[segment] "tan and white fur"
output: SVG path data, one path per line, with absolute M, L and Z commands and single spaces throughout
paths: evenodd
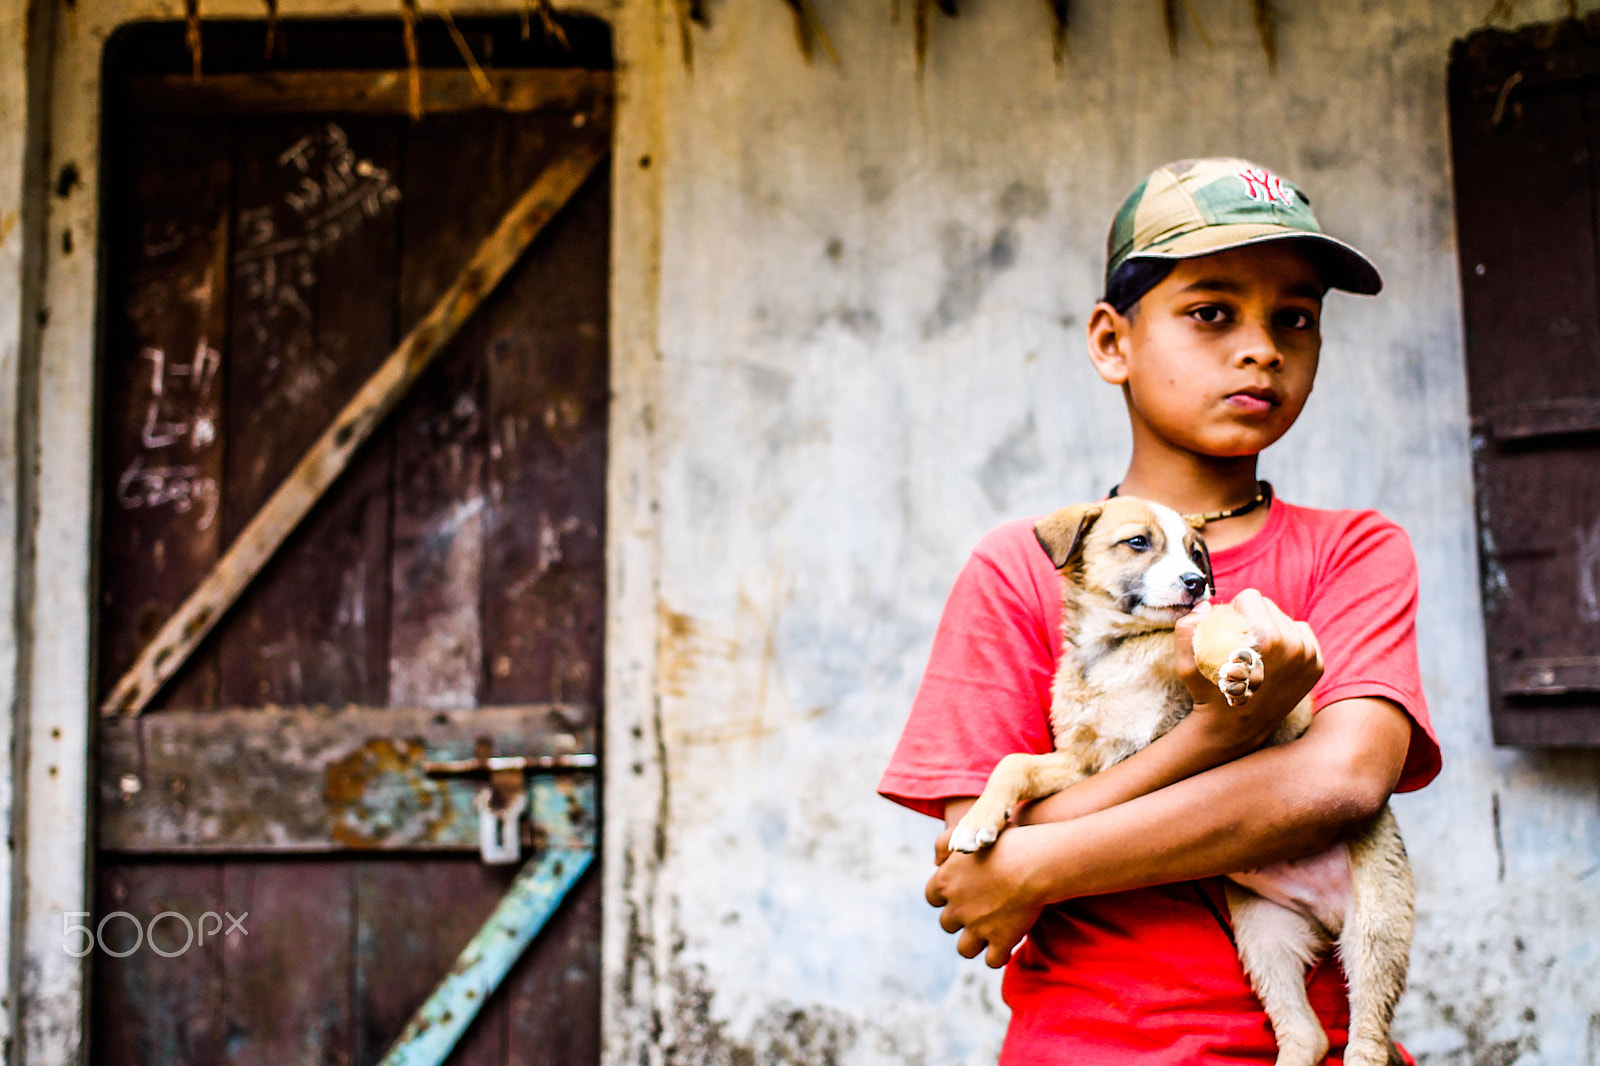
M 1172 631 L 1177 620 L 1211 596 L 1210 564 L 1203 541 L 1181 516 L 1162 505 L 1131 497 L 1115 497 L 1099 503 L 1064 508 L 1037 522 L 1035 534 L 1063 577 L 1063 629 L 1066 650 L 1054 680 L 1051 722 L 1057 750 L 1047 755 L 1014 754 L 1001 759 L 981 795 L 953 830 L 951 849 L 970 853 L 994 842 L 1018 804 L 1052 794 L 1117 763 L 1168 731 L 1192 709 L 1192 700 L 1176 668 Z M 1387 806 L 1357 834 L 1318 855 L 1230 876 L 1225 890 L 1240 959 L 1271 1023 L 1279 1048 L 1277 1066 L 1314 1066 L 1323 1062 L 1330 1044 L 1305 992 L 1310 961 L 1336 942 L 1348 983 L 1351 1014 L 1346 1066 L 1383 1066 L 1400 1061 L 1389 1036 L 1395 1006 L 1404 985 L 1413 925 L 1412 876 L 1394 818 Z M 1240 613 L 1226 605 L 1211 608 L 1197 625 L 1193 646 L 1199 669 L 1235 707 L 1249 700 L 1262 680 L 1256 635 Z M 1304 734 L 1313 716 L 1309 696 L 1288 715 L 1268 743 L 1283 744 Z

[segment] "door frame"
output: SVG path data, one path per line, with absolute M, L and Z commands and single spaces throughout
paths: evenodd
M 0 290 L 0 416 L 16 410 L 16 452 L 0 451 L 0 521 L 15 521 L 17 566 L 15 589 L 0 588 L 16 607 L 0 624 L 0 701 L 15 703 L 13 794 L 0 793 L 14 844 L 0 859 L 0 903 L 10 918 L 0 929 L 8 963 L 0 988 L 5 1005 L 0 1030 L 12 1066 L 86 1063 L 88 964 L 62 950 L 65 915 L 91 910 L 93 839 L 90 758 L 94 721 L 92 648 L 96 384 L 103 283 L 99 234 L 101 53 L 112 32 L 129 21 L 184 18 L 183 0 L 80 0 L 70 9 L 24 0 L 0 0 L 0 26 L 32 24 L 49 47 L 29 55 L 21 87 L 7 67 L 0 84 L 6 114 L 37 114 L 39 128 L 31 139 L 0 127 L 0 149 L 49 145 L 43 180 L 11 190 L 0 174 L 0 230 L 12 194 L 20 207 L 21 262 L 43 272 L 43 284 Z M 562 9 L 602 18 L 613 26 L 617 98 L 613 152 L 610 275 L 611 404 L 607 480 L 602 985 L 603 1062 L 636 1061 L 659 991 L 650 975 L 665 972 L 671 937 L 656 935 L 668 913 L 654 889 L 663 857 L 656 842 L 664 812 L 657 692 L 657 481 L 653 416 L 659 391 L 658 330 L 665 102 L 684 77 L 670 5 L 651 0 L 571 0 Z M 393 17 L 395 0 L 281 0 L 280 17 Z M 204 17 L 261 19 L 259 0 L 205 0 Z M 518 14 L 523 0 L 481 0 L 453 14 Z M 9 313 L 15 314 L 18 357 L 10 366 L 5 359 Z M 16 678 L 14 701 L 4 688 Z

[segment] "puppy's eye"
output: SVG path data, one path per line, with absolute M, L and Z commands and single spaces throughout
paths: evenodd
M 1140 534 L 1129 538 L 1121 542 L 1137 552 L 1145 552 L 1151 549 L 1151 541 L 1147 536 Z
M 1191 558 L 1196 564 L 1203 565 L 1203 552 L 1197 547 L 1191 551 Z

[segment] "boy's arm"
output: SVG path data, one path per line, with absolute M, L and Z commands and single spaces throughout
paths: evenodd
M 1002 966 L 1046 905 L 1068 899 L 1241 871 L 1316 852 L 1377 812 L 1399 780 L 1412 734 L 1411 720 L 1399 705 L 1382 698 L 1356 698 L 1337 701 L 1320 710 L 1306 734 L 1294 742 L 1257 751 L 1158 790 L 1066 821 L 1015 827 L 978 855 L 949 854 L 926 885 L 929 904 L 943 908 L 939 922 L 949 932 L 962 931 L 957 948 L 967 958 L 986 950 L 989 966 Z
M 1014 816 L 1017 824 L 1035 824 L 1076 818 L 1147 794 L 1258 749 L 1317 682 L 1323 670 L 1319 648 L 1307 625 L 1295 622 L 1260 592 L 1247 588 L 1232 601 L 1254 628 L 1265 671 L 1258 692 L 1242 707 L 1229 706 L 1215 687 L 1198 673 L 1193 656 L 1193 633 L 1201 613 L 1197 611 L 1180 620 L 1174 635 L 1177 666 L 1193 698 L 1193 710 L 1170 731 L 1130 757 L 1058 793 L 1022 807 Z M 951 820 L 952 804 L 946 806 L 947 825 L 958 819 L 971 801 L 963 801 Z

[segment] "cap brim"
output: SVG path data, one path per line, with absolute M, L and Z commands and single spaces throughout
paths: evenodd
M 1377 295 L 1382 289 L 1382 278 L 1375 266 L 1361 253 L 1349 244 L 1327 235 L 1272 224 L 1231 224 L 1211 226 L 1190 232 L 1130 255 L 1127 259 L 1146 258 L 1172 260 L 1186 259 L 1258 244 L 1287 240 L 1304 242 L 1312 247 L 1324 280 L 1329 287 L 1361 295 Z

